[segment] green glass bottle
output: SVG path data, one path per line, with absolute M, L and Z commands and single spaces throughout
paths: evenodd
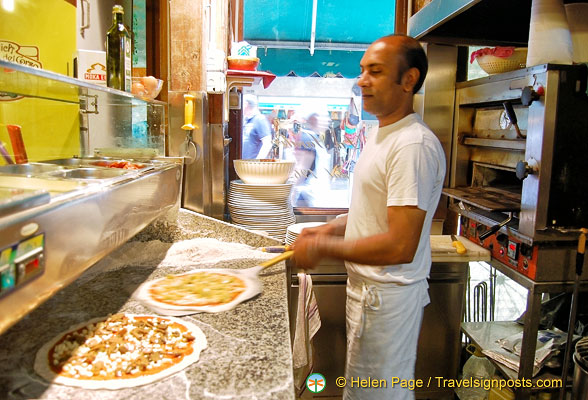
M 131 74 L 131 56 L 132 52 L 130 35 L 126 27 L 123 22 L 124 8 L 119 5 L 115 5 L 112 10 L 113 16 L 113 23 L 107 32 L 106 51 L 106 72 L 107 86 L 116 89 L 130 92 L 132 83 Z

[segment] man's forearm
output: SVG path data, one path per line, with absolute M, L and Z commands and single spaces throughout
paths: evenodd
M 316 241 L 317 250 L 322 256 L 327 257 L 345 260 L 366 265 L 390 265 L 408 263 L 412 262 L 416 249 L 406 246 L 405 242 L 391 240 L 388 234 L 380 234 L 365 238 L 354 240 L 346 240 L 336 237 L 323 237 Z

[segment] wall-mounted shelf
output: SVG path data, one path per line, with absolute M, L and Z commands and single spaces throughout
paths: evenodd
M 243 82 L 243 86 L 251 86 L 251 84 L 256 84 L 262 81 L 264 89 L 270 86 L 270 85 L 276 77 L 276 75 L 267 72 L 259 71 L 228 70 L 227 71 L 227 91 L 229 91 L 232 85 L 234 87 L 236 82 Z M 252 82 L 248 85 L 247 82 Z
M 226 82 L 227 86 L 225 94 L 227 97 L 224 102 L 224 113 L 223 120 L 228 121 L 229 104 L 228 95 L 233 88 L 245 87 L 249 87 L 255 84 L 262 82 L 264 89 L 270 86 L 270 85 L 276 77 L 276 75 L 267 72 L 259 71 L 228 70 L 227 70 Z
M 498 45 L 527 46 L 529 32 L 531 0 L 512 1 L 508 0 L 433 0 L 409 18 L 408 25 L 408 35 L 426 42 L 445 44 L 497 46 Z

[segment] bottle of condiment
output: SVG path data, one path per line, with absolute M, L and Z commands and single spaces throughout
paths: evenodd
M 130 92 L 132 83 L 131 74 L 131 56 L 132 52 L 130 35 L 126 27 L 123 22 L 124 8 L 119 5 L 115 5 L 112 10 L 113 16 L 113 23 L 107 32 L 106 49 L 106 74 L 107 86 L 116 89 Z

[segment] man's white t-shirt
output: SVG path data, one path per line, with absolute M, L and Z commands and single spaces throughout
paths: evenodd
M 350 274 L 369 279 L 377 282 L 411 284 L 427 278 L 429 273 L 431 264 L 430 233 L 433 215 L 438 205 L 446 170 L 446 164 L 444 152 L 439 140 L 416 113 L 412 113 L 396 123 L 379 128 L 376 134 L 370 135 L 354 169 L 351 204 L 349 209 L 345 239 L 352 240 L 379 234 L 388 231 L 387 206 L 416 206 L 420 209 L 426 211 L 426 215 L 418 247 L 412 263 L 384 266 L 368 266 L 351 262 L 346 262 L 347 269 Z

